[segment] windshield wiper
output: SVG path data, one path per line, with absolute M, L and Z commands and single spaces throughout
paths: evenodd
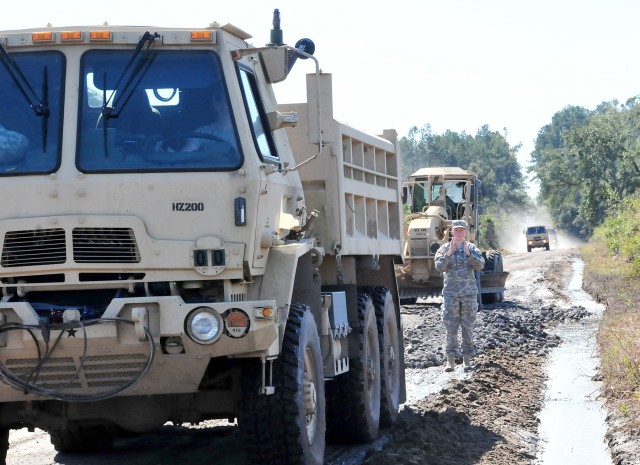
M 154 60 L 155 54 L 148 53 L 155 43 L 155 40 L 160 38 L 159 33 L 151 33 L 147 31 L 143 34 L 126 66 L 118 80 L 115 87 L 107 101 L 107 73 L 105 72 L 103 78 L 103 102 L 101 111 L 103 126 L 103 136 L 105 157 L 108 158 L 108 120 L 112 118 L 118 118 L 128 102 L 135 90 Z
M 29 105 L 34 111 L 36 116 L 43 117 L 42 125 L 43 141 L 43 153 L 46 152 L 46 148 L 48 128 L 48 119 L 50 115 L 50 111 L 48 101 L 48 68 L 45 64 L 44 71 L 44 76 L 42 93 L 42 97 L 39 97 L 18 65 L 10 56 L 2 44 L 0 44 L 0 59 L 10 75 Z

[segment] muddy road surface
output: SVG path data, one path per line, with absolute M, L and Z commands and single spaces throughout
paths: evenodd
M 579 254 L 574 248 L 505 255 L 504 269 L 510 272 L 503 302 L 486 306 L 479 313 L 475 333 L 478 352 L 473 372 L 464 373 L 460 364 L 453 373 L 445 373 L 443 367 L 445 334 L 441 323 L 438 300 L 420 301 L 402 308 L 406 352 L 408 401 L 403 407 L 395 426 L 381 432 L 381 438 L 372 445 L 343 448 L 328 446 L 326 460 L 327 465 L 387 465 L 391 464 L 504 465 L 534 464 L 539 453 L 538 416 L 544 400 L 545 378 L 545 362 L 550 350 L 561 342 L 552 330 L 558 322 L 582 319 L 586 313 L 585 308 L 572 306 L 566 289 L 572 273 L 572 263 Z M 7 465 L 51 465 L 168 465 L 188 463 L 192 465 L 245 464 L 243 449 L 236 426 L 221 422 L 209 422 L 194 427 L 168 425 L 156 433 L 116 441 L 113 450 L 97 455 L 57 454 L 45 432 L 11 431 Z

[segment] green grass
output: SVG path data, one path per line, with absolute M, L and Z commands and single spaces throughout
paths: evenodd
M 640 200 L 636 198 L 625 203 L 597 229 L 588 244 L 582 247 L 582 256 L 585 264 L 583 286 L 594 298 L 605 306 L 605 312 L 598 331 L 598 345 L 601 362 L 600 371 L 603 378 L 603 389 L 608 405 L 625 419 L 629 428 L 636 430 L 640 427 L 640 216 L 637 212 L 640 207 Z

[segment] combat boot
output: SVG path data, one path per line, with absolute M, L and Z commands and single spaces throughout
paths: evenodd
M 471 370 L 473 367 L 471 360 L 471 356 L 467 354 L 463 354 L 463 362 L 464 370 L 467 371 Z
M 446 372 L 450 372 L 454 370 L 455 366 L 455 357 L 452 355 L 448 355 L 447 357 L 447 361 L 445 369 Z

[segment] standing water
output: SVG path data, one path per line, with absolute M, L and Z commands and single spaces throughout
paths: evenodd
M 604 439 L 606 430 L 605 415 L 602 404 L 597 398 L 602 384 L 591 380 L 596 373 L 599 360 L 596 353 L 596 335 L 598 324 L 603 312 L 603 306 L 593 301 L 581 288 L 582 282 L 583 261 L 577 261 L 573 263 L 574 275 L 568 287 L 572 297 L 571 305 L 584 307 L 592 315 L 576 323 L 562 324 L 556 329 L 563 342 L 551 352 L 547 369 L 549 379 L 544 406 L 540 414 L 540 437 L 543 445 L 537 465 L 569 465 L 578 464 L 601 465 L 611 465 L 612 461 Z

